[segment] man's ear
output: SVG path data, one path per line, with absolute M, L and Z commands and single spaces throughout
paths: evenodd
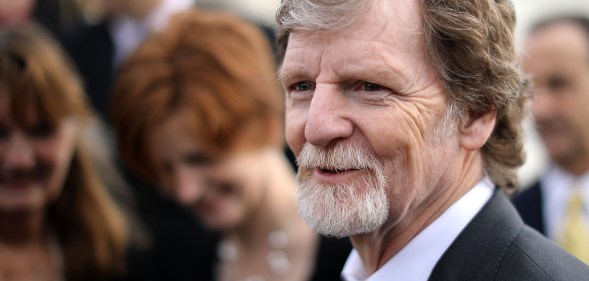
M 468 121 L 461 123 L 459 128 L 460 138 L 460 143 L 462 147 L 468 151 L 472 151 L 477 150 L 483 147 L 493 131 L 495 125 L 497 113 L 495 109 L 494 109 L 477 117 L 473 116 L 469 117 Z

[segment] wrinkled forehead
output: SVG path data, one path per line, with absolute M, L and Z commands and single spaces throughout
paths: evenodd
M 360 11 L 363 14 L 351 16 L 357 11 L 353 10 L 326 15 L 327 18 L 334 18 L 331 26 L 328 19 L 323 27 L 316 23 L 302 21 L 291 30 L 290 37 L 294 37 L 297 39 L 306 38 L 310 40 L 316 41 L 331 35 L 362 40 L 371 40 L 380 38 L 401 39 L 404 35 L 413 34 L 423 34 L 422 21 L 422 17 L 418 0 L 409 0 L 387 1 L 373 1 L 373 5 L 364 10 Z M 337 21 L 336 17 L 344 17 L 350 13 L 351 22 L 344 25 L 337 25 Z
M 338 72 L 338 76 L 377 76 L 381 74 L 387 74 L 386 78 L 398 77 L 402 80 L 411 78 L 415 75 L 431 72 L 431 66 L 426 58 L 424 33 L 421 22 L 420 10 L 416 0 L 402 0 L 390 2 L 382 7 L 376 6 L 358 19 L 346 29 L 340 30 L 307 30 L 302 28 L 293 30 L 291 34 L 281 69 L 279 71 L 279 80 L 283 83 L 295 79 L 304 78 L 299 76 L 319 75 L 320 69 Z

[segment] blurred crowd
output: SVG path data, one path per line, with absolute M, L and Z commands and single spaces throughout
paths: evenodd
M 296 162 L 284 142 L 284 99 L 276 78 L 277 58 L 272 27 L 252 14 L 244 16 L 210 9 L 193 0 L 0 0 L 0 281 L 17 280 L 88 281 L 97 280 L 240 280 L 255 281 L 288 280 L 340 280 L 340 272 L 352 248 L 348 240 L 318 235 L 300 219 L 297 212 Z M 535 83 L 556 93 L 566 91 L 579 75 L 585 75 L 585 95 L 589 96 L 589 75 L 548 70 L 526 62 L 527 70 L 543 69 Z M 561 129 L 558 116 L 567 110 L 536 108 L 535 114 L 549 127 L 545 133 L 557 156 L 568 141 L 554 137 Z M 565 220 L 565 207 L 557 207 L 560 217 L 551 217 L 549 225 L 540 224 L 537 228 L 556 240 L 559 222 Z M 588 150 L 589 134 L 583 133 L 572 153 Z M 531 212 L 525 203 L 517 203 L 522 213 L 542 213 L 545 209 L 537 203 Z M 568 174 L 564 160 L 557 159 L 551 173 Z M 589 166 L 578 164 L 571 173 L 576 177 L 586 177 Z M 578 48 L 589 62 L 589 27 L 585 27 L 587 43 Z M 549 104 L 555 109 L 554 95 L 542 95 L 542 105 Z M 582 115 L 571 117 L 581 129 L 586 119 Z M 589 105 L 587 101 L 571 100 L 568 105 Z M 582 193 L 589 200 L 589 179 Z M 564 205 L 568 194 L 560 194 L 559 204 Z M 550 33 L 548 28 L 533 34 Z
M 253 19 L 242 19 L 232 13 L 205 11 L 192 0 L 128 0 L 44 1 L 25 0 L 0 2 L 0 261 L 0 280 L 339 280 L 339 273 L 351 248 L 349 240 L 322 237 L 312 231 L 297 215 L 295 165 L 283 141 L 283 99 L 276 80 L 271 28 Z

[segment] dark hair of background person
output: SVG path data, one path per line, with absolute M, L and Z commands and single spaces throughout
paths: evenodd
M 128 238 L 128 230 L 122 214 L 116 207 L 99 178 L 83 139 L 76 144 L 72 161 L 64 185 L 63 191 L 56 202 L 48 208 L 48 225 L 55 230 L 63 253 L 67 280 L 101 280 L 123 272 L 125 255 Z M 93 122 L 94 118 L 88 106 L 78 78 L 57 44 L 42 28 L 32 24 L 11 28 L 0 29 L 0 84 L 9 89 L 11 103 L 9 108 L 17 120 L 26 120 L 25 115 L 32 106 L 44 122 L 55 125 L 67 118 L 72 117 L 86 127 Z
M 216 159 L 235 152 L 268 146 L 282 147 L 284 142 L 282 126 L 283 100 L 278 87 L 272 53 L 266 38 L 255 26 L 242 24 L 229 17 L 222 17 L 195 9 L 175 17 L 165 33 L 158 34 L 138 49 L 122 66 L 114 88 L 112 100 L 112 123 L 119 141 L 118 150 L 123 161 L 133 173 L 150 182 L 157 182 L 156 176 L 159 168 L 149 153 L 150 141 L 149 135 L 158 124 L 168 116 L 183 109 L 195 135 L 210 159 Z M 214 21 L 214 28 L 208 25 Z
M 581 15 L 557 15 L 540 21 L 533 25 L 530 33 L 534 33 L 544 28 L 556 23 L 561 22 L 569 22 L 574 24 L 582 28 L 585 33 L 587 39 L 589 42 L 589 17 Z

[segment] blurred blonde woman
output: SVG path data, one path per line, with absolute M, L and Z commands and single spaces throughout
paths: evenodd
M 41 29 L 34 25 L 0 29 L 0 280 L 57 280 L 78 281 L 109 280 L 123 276 L 125 255 L 128 239 L 126 223 L 98 176 L 89 149 L 88 130 L 95 124 L 95 120 L 87 104 L 78 79 L 56 43 Z

